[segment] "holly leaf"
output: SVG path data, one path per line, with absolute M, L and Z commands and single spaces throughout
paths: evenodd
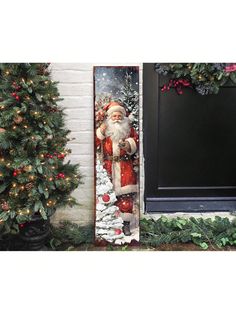
M 36 157 L 35 162 L 36 166 L 40 165 L 41 163 L 41 161 L 37 158 Z
M 39 212 L 40 212 L 41 215 L 44 220 L 47 220 L 47 216 L 45 211 L 43 207 L 42 207 Z
M 205 250 L 208 249 L 208 244 L 205 242 L 203 242 L 199 244 L 201 248 Z
M 42 102 L 42 98 L 40 94 L 36 93 L 35 95 L 38 101 Z
M 38 191 L 41 193 L 39 194 L 44 194 L 44 192 L 43 188 L 41 184 L 38 185 Z
M 176 225 L 179 229 L 183 229 L 182 225 L 177 221 L 176 220 Z
M 187 221 L 183 219 L 178 219 L 178 222 L 183 225 L 186 225 Z
M 13 219 L 15 217 L 16 213 L 15 211 L 11 210 L 10 213 L 10 218 Z
M 223 72 L 221 72 L 218 77 L 218 80 L 222 80 L 221 79 L 223 75 Z
M 222 238 L 221 241 L 224 247 L 227 243 L 228 241 L 228 238 Z
M 44 126 L 45 131 L 50 134 L 52 134 L 52 130 L 47 126 Z
M 9 212 L 5 212 L 5 211 L 1 213 L 0 216 L 0 220 L 5 221 L 7 220 L 9 216 Z
M 36 200 L 34 207 L 34 211 L 37 212 L 39 211 L 39 209 L 43 208 L 43 205 L 41 201 L 39 199 L 37 202 Z
M 233 83 L 236 83 L 236 72 L 231 72 L 230 76 L 230 80 L 231 79 Z
M 43 190 L 43 193 L 46 199 L 48 199 L 49 195 L 49 192 L 45 190 L 44 192 Z
M 40 174 L 44 173 L 43 172 L 42 166 L 40 165 L 36 167 L 38 168 L 37 169 Z
M 21 103 L 21 110 L 22 112 L 26 112 L 27 110 L 27 105 L 25 103 Z
M 202 235 L 199 233 L 193 232 L 195 233 L 191 233 L 190 235 L 195 238 L 201 238 Z

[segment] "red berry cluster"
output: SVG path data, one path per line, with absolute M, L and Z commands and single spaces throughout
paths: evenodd
M 58 112 L 60 110 L 57 108 L 50 108 L 49 107 L 48 112 Z
M 57 174 L 56 179 L 64 179 L 65 178 L 65 174 L 63 173 L 58 173 L 58 176 Z
M 11 94 L 12 98 L 13 96 L 18 102 L 20 99 L 20 97 L 16 94 L 18 93 L 14 92 L 12 93 Z
M 64 159 L 65 158 L 65 154 L 63 153 L 55 153 L 51 154 L 47 153 L 48 154 L 44 154 L 45 159 L 46 158 L 48 158 L 52 159 L 53 157 L 57 157 L 59 159 Z
M 59 153 L 61 154 L 57 154 L 58 159 L 64 159 L 65 158 L 65 154 L 63 153 Z
M 22 87 L 16 84 L 18 83 L 14 82 L 13 82 L 12 86 L 15 90 L 19 91 L 21 88 Z
M 13 174 L 14 178 L 15 177 L 20 174 L 22 173 L 22 169 L 20 168 L 18 169 L 14 169 Z

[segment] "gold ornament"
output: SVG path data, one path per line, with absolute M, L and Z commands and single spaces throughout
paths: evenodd
M 24 166 L 23 170 L 27 172 L 30 172 L 32 169 L 32 165 L 27 165 L 29 166 Z

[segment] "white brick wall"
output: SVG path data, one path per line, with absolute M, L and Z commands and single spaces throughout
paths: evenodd
M 93 66 L 100 64 L 74 63 L 56 63 L 52 65 L 52 79 L 59 82 L 58 86 L 60 94 L 64 99 L 61 103 L 64 108 L 67 115 L 66 120 L 67 126 L 71 131 L 71 137 L 76 139 L 69 143 L 68 147 L 72 149 L 72 153 L 68 158 L 75 163 L 80 163 L 80 167 L 81 171 L 84 175 L 84 184 L 79 186 L 79 188 L 72 193 L 81 205 L 73 208 L 68 208 L 58 209 L 52 219 L 53 224 L 61 220 L 69 220 L 82 225 L 92 223 L 94 219 L 94 161 L 93 140 L 94 136 L 93 123 L 94 110 L 93 97 Z M 140 157 L 141 169 L 140 173 L 141 193 L 141 210 L 143 210 L 143 168 L 142 131 L 140 135 Z M 120 64 L 123 65 L 138 65 L 140 68 L 140 121 L 142 130 L 142 64 Z

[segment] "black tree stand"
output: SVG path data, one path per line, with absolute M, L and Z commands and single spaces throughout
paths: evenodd
M 44 246 L 48 237 L 50 233 L 50 229 L 49 227 L 50 223 L 50 219 L 45 220 L 39 215 L 35 215 L 30 222 L 27 222 L 22 225 L 20 225 L 20 230 L 19 237 L 20 243 L 18 244 L 21 250 L 34 251 L 42 250 L 46 250 L 48 249 Z

